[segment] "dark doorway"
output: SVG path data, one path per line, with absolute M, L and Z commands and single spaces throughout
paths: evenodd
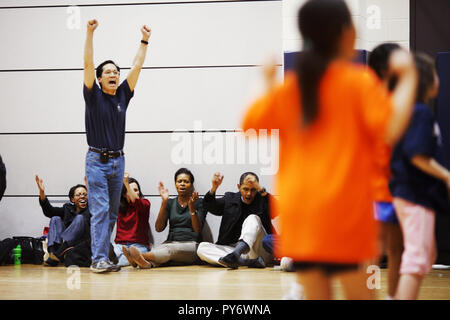
M 410 0 L 410 48 L 414 51 L 421 51 L 427 53 L 436 59 L 438 52 L 450 52 L 450 0 Z
M 440 80 L 440 88 L 438 97 L 434 103 L 437 120 L 441 130 L 443 146 L 444 160 L 444 165 L 450 169 L 450 0 L 410 0 L 410 50 L 424 52 L 436 59 L 437 65 L 437 69 Z M 450 265 L 450 214 L 447 212 L 436 212 L 436 236 L 438 251 L 438 257 L 436 263 Z

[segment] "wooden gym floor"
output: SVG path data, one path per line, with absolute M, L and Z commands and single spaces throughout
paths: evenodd
M 295 279 L 294 273 L 283 272 L 274 268 L 256 269 L 240 268 L 236 270 L 228 270 L 224 268 L 207 266 L 189 266 L 157 268 L 148 270 L 136 269 L 127 266 L 117 273 L 97 274 L 90 272 L 89 268 L 46 267 L 35 265 L 22 265 L 20 266 L 0 266 L 0 300 L 45 300 L 49 299 L 58 300 L 174 300 L 280 300 L 289 289 L 291 284 Z M 419 298 L 421 300 L 450 300 L 450 270 L 432 270 L 424 279 Z M 376 290 L 377 299 L 386 299 L 386 269 L 381 269 L 381 288 Z M 345 298 L 338 282 L 334 284 L 337 299 Z

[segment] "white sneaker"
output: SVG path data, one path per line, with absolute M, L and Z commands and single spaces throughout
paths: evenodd
M 282 300 L 304 300 L 305 298 L 304 294 L 303 293 L 303 288 L 298 282 L 294 281 L 291 285 L 291 286 L 288 292 L 283 296 Z
M 280 261 L 280 269 L 283 271 L 289 272 L 294 271 L 293 264 L 293 259 L 292 259 L 288 257 L 282 257 Z
M 450 269 L 450 265 L 437 264 L 433 264 L 432 267 L 432 269 L 437 270 L 446 270 Z

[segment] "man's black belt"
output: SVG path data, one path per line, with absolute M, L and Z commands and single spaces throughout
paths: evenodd
M 116 158 L 124 155 L 124 152 L 122 150 L 118 151 L 111 151 L 104 149 L 98 149 L 93 147 L 89 147 L 89 150 L 100 154 L 105 157 L 110 158 Z

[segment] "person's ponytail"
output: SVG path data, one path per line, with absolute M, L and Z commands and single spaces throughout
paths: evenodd
M 306 4 L 301 7 L 298 17 L 298 26 L 304 41 L 304 50 L 298 57 L 296 71 L 301 99 L 302 117 L 301 125 L 306 128 L 316 120 L 319 113 L 319 89 L 321 80 L 333 58 L 337 55 L 340 38 L 345 27 L 348 27 L 352 25 L 351 15 L 345 2 L 341 0 L 309 0 Z
M 319 111 L 319 106 L 318 97 L 320 81 L 328 66 L 329 60 L 322 56 L 312 51 L 305 51 L 299 55 L 299 58 L 297 62 L 297 71 L 299 91 L 301 92 L 302 119 L 301 123 L 304 128 L 308 127 L 312 123 L 314 122 L 318 115 Z

